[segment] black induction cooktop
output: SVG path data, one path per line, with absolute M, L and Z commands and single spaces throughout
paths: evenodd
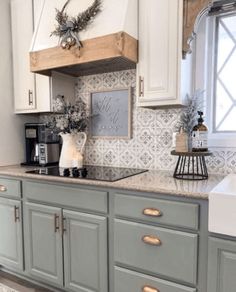
M 70 168 L 48 167 L 43 167 L 36 170 L 26 171 L 26 173 L 36 174 L 41 175 L 45 175 L 75 178 L 94 180 L 114 182 L 115 181 L 142 173 L 146 172 L 147 170 L 140 169 L 126 168 L 113 167 L 99 166 L 94 166 L 88 165 L 81 168 L 76 168 L 68 169 Z

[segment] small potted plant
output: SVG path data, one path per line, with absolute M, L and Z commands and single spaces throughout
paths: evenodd
M 180 117 L 180 121 L 178 125 L 179 129 L 183 128 L 182 129 L 182 131 L 187 134 L 188 142 L 188 151 L 192 151 L 192 138 L 191 136 L 193 128 L 196 123 L 197 119 L 197 115 L 198 111 L 202 111 L 202 110 L 204 103 L 203 97 L 204 91 L 202 90 L 196 90 L 193 94 L 192 96 L 187 95 L 186 100 L 186 107 L 184 108 L 182 113 Z

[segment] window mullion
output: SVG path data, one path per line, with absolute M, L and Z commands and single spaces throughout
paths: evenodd
M 223 123 L 234 107 L 234 105 L 231 105 L 231 106 L 227 112 L 225 114 L 218 125 L 216 127 L 216 123 L 214 126 L 214 132 L 218 132 L 217 131 Z M 216 115 L 216 112 L 215 113 Z
M 224 83 L 223 82 L 220 77 L 217 77 L 217 79 L 220 83 L 224 89 L 228 96 L 231 100 L 234 104 L 234 102 L 235 100 L 231 94 L 228 90 Z
M 224 22 L 220 19 L 220 23 L 228 34 L 229 34 L 230 37 L 235 44 L 236 46 L 236 40 L 234 36 L 233 36 L 231 32 L 227 27 Z

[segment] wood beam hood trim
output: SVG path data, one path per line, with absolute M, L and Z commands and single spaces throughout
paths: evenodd
M 203 15 L 208 12 L 213 4 L 213 0 L 184 0 L 184 9 L 183 36 L 183 58 L 185 58 L 188 53 L 191 53 L 191 42 L 194 38 L 196 34 L 197 27 L 200 20 Z
M 50 76 L 52 70 L 63 72 L 75 76 L 87 75 L 105 72 L 114 71 L 114 65 L 119 70 L 135 68 L 135 65 L 138 61 L 138 41 L 125 32 L 120 32 L 111 34 L 82 41 L 84 46 L 80 49 L 73 47 L 69 50 L 64 50 L 59 46 L 38 51 L 30 52 L 30 68 L 31 72 L 44 74 Z

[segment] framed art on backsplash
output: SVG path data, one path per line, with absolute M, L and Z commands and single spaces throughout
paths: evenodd
M 91 95 L 90 105 L 91 111 L 91 125 L 90 130 L 92 138 L 98 138 L 131 139 L 131 88 L 120 88 L 118 89 L 111 90 L 92 92 Z

